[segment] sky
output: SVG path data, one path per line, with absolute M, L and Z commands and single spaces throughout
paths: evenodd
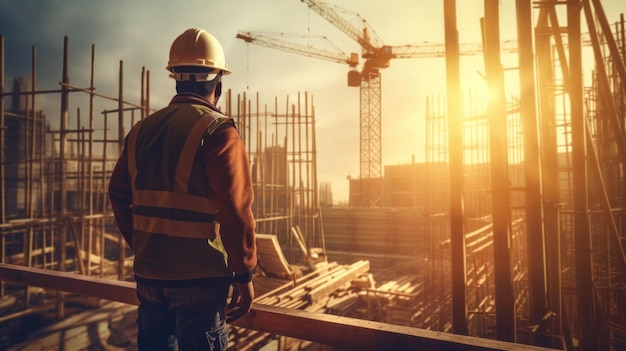
M 33 45 L 37 53 L 37 84 L 39 90 L 58 89 L 61 75 L 64 36 L 69 37 L 70 84 L 89 87 L 91 45 L 95 45 L 96 92 L 111 96 L 117 96 L 120 59 L 124 62 L 124 92 L 128 100 L 139 102 L 141 69 L 150 70 L 151 108 L 165 107 L 174 93 L 174 86 L 165 69 L 172 40 L 187 28 L 200 27 L 215 35 L 225 48 L 227 64 L 234 73 L 224 78 L 224 87 L 235 93 L 259 94 L 261 103 L 273 106 L 275 96 L 281 101 L 305 92 L 313 97 L 315 106 L 319 182 L 331 182 L 335 202 L 348 199 L 348 177 L 357 178 L 359 174 L 359 89 L 347 86 L 347 65 L 303 56 L 245 43 L 235 36 L 240 31 L 324 35 L 345 53 L 360 52 L 359 45 L 299 0 L 184 0 L 175 2 L 166 0 L 46 0 L 0 0 L 0 32 L 5 42 L 5 91 L 10 90 L 13 78 L 31 75 L 31 54 Z M 420 163 L 425 157 L 424 117 L 426 109 L 426 98 L 445 96 L 445 62 L 443 58 L 393 59 L 390 66 L 382 71 L 382 166 L 409 163 L 414 158 Z M 329 4 L 358 13 L 387 45 L 444 43 L 443 0 L 326 0 Z M 456 0 L 460 43 L 480 43 L 480 19 L 483 15 L 484 0 Z M 462 89 L 484 89 L 482 57 L 477 56 L 462 57 Z M 515 39 L 514 0 L 501 0 L 501 40 Z M 609 22 L 619 20 L 619 14 L 626 12 L 626 0 L 602 0 Z M 38 106 L 47 106 L 49 119 L 58 114 L 57 98 L 45 95 L 38 99 Z M 350 20 L 355 18 L 348 13 L 345 18 Z M 114 109 L 114 105 L 101 108 Z

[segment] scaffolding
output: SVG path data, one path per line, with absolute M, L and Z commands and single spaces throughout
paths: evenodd
M 598 1 L 567 2 L 539 1 L 535 3 L 538 14 L 533 41 L 524 41 L 522 28 L 518 25 L 520 82 L 536 90 L 538 115 L 534 115 L 535 98 L 524 94 L 523 85 L 519 97 L 489 99 L 473 91 L 466 92 L 459 100 L 462 128 L 464 263 L 466 268 L 462 277 L 465 288 L 466 327 L 467 334 L 568 349 L 620 349 L 626 340 L 624 300 L 626 277 L 624 249 L 624 159 L 623 136 L 625 90 L 624 85 L 624 17 L 610 27 Z M 440 280 L 439 301 L 454 301 L 453 293 L 445 283 L 454 279 L 450 274 L 455 256 L 451 254 L 449 218 L 436 216 L 440 209 L 432 208 L 427 211 L 430 221 L 431 247 L 427 251 L 433 259 L 426 280 Z M 445 98 L 428 98 L 426 116 L 427 163 L 451 162 L 453 142 L 449 140 L 452 117 L 448 115 L 450 107 Z M 594 59 L 591 86 L 583 88 L 582 56 L 591 53 Z M 431 196 L 447 198 L 450 194 L 445 187 L 432 186 Z M 568 27 L 559 24 L 558 6 L 566 8 Z M 511 288 L 513 301 L 498 305 L 503 298 L 500 292 Z M 500 232 L 494 226 L 499 215 L 509 216 Z M 536 58 L 530 57 L 530 69 L 522 54 L 523 50 L 535 50 Z M 511 276 L 498 278 L 495 267 L 504 265 Z M 495 241 L 499 236 L 511 242 L 508 248 L 498 247 Z M 518 6 L 518 21 L 523 24 L 527 19 L 523 6 Z M 488 136 L 496 130 L 505 137 L 503 142 Z M 580 27 L 580 19 L 585 21 L 589 34 L 582 35 Z M 456 313 L 449 304 L 441 320 Z M 502 189 L 511 197 L 493 200 Z M 499 75 L 486 73 L 487 84 L 491 78 L 500 81 Z M 506 188 L 498 188 L 497 176 L 507 183 Z M 454 331 L 452 322 L 443 325 L 444 331 Z M 449 177 L 447 169 L 432 180 Z M 507 150 L 503 162 L 504 153 L 494 153 L 494 148 Z M 492 105 L 497 103 L 504 113 L 496 112 Z M 540 187 L 533 188 L 536 179 L 541 179 Z M 538 79 L 534 80 L 533 59 Z M 542 220 L 532 222 L 538 214 Z M 524 82 L 523 75 L 532 77 Z
M 498 0 L 486 0 L 484 17 L 486 81 L 492 96 L 482 91 L 460 91 L 452 57 L 448 72 L 449 93 L 444 97 L 428 97 L 425 113 L 426 165 L 413 164 L 387 172 L 383 181 L 385 208 L 320 208 L 313 98 L 307 92 L 265 105 L 259 95 L 226 93 L 223 110 L 235 120 L 250 157 L 255 193 L 254 209 L 258 233 L 275 233 L 289 262 L 303 262 L 314 247 L 343 263 L 366 258 L 376 273 L 389 274 L 390 281 L 366 292 L 369 305 L 365 316 L 426 329 L 571 350 L 616 349 L 626 346 L 626 260 L 624 256 L 626 203 L 624 126 L 626 117 L 626 41 L 624 17 L 610 26 L 598 0 L 517 2 L 518 48 L 517 83 L 507 82 L 500 60 Z M 116 233 L 106 196 L 108 178 L 122 146 L 124 135 L 136 120 L 150 114 L 148 71 L 142 69 L 140 102 L 126 102 L 123 86 L 123 65 L 120 61 L 119 91 L 115 97 L 96 93 L 93 75 L 94 47 L 92 51 L 91 81 L 86 89 L 70 84 L 67 78 L 67 38 L 62 81 L 60 90 L 37 90 L 35 48 L 30 90 L 24 81 L 16 82 L 12 93 L 4 90 L 4 48 L 1 57 L 0 141 L 1 239 L 0 261 L 128 280 L 129 252 Z M 59 129 L 52 129 L 51 120 L 38 109 L 38 96 L 45 93 L 60 97 Z M 453 0 L 446 0 L 446 46 L 458 55 Z M 69 97 L 79 94 L 88 98 L 87 124 L 78 108 L 71 119 Z M 585 86 L 582 57 L 590 53 L 594 65 L 589 86 Z M 520 84 L 519 96 L 508 97 L 503 93 L 513 84 Z M 97 120 L 95 109 L 103 101 L 108 103 Z M 14 97 L 12 108 L 4 108 L 7 97 Z M 387 306 L 375 305 L 387 297 Z M 582 33 L 583 20 L 589 33 Z
M 140 102 L 131 102 L 124 94 L 124 63 L 119 62 L 119 84 L 116 96 L 105 95 L 95 90 L 95 46 L 91 47 L 90 83 L 86 88 L 69 83 L 69 41 L 65 36 L 63 50 L 63 74 L 59 89 L 42 90 L 38 88 L 36 47 L 32 49 L 32 70 L 30 83 L 24 78 L 15 78 L 12 91 L 6 92 L 2 84 L 0 104 L 0 199 L 0 262 L 123 280 L 132 279 L 132 253 L 117 232 L 107 194 L 110 175 L 122 150 L 125 135 L 135 123 L 150 114 L 149 85 L 150 72 L 142 67 Z M 261 105 L 258 93 L 253 101 L 244 93 L 235 97 L 230 89 L 225 95 L 224 108 L 226 114 L 234 119 L 248 152 L 255 194 L 254 211 L 257 222 L 257 232 L 277 235 L 290 262 L 305 262 L 312 249 L 324 249 L 316 175 L 315 124 L 313 97 L 306 93 L 286 97 L 283 105 L 274 97 L 273 106 Z M 49 95 L 48 102 L 59 99 L 60 113 L 50 118 L 38 104 L 41 94 Z M 4 37 L 0 35 L 1 65 L 0 81 L 4 82 Z M 11 293 L 2 281 L 0 297 Z M 58 303 L 58 318 L 64 317 L 63 303 Z M 10 98 L 11 106 L 5 109 L 4 101 Z M 80 108 L 85 104 L 89 105 L 86 113 Z

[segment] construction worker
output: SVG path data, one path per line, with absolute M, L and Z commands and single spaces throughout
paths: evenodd
M 109 186 L 109 196 L 118 228 L 134 254 L 134 272 L 140 304 L 138 310 L 138 350 L 168 350 L 168 338 L 173 335 L 180 351 L 203 350 L 225 350 L 228 344 L 228 324 L 249 312 L 254 296 L 252 277 L 256 265 L 255 222 L 252 212 L 253 191 L 247 153 L 233 121 L 215 107 L 221 93 L 222 76 L 229 74 L 222 46 L 214 36 L 202 29 L 193 28 L 182 33 L 172 43 L 167 68 L 176 82 L 176 93 L 169 105 L 137 123 L 126 136 L 124 149 L 112 174 Z M 232 300 L 227 303 L 232 284 Z

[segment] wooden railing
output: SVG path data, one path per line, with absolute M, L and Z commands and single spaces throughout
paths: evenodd
M 251 312 L 241 319 L 235 322 L 236 326 L 337 347 L 348 350 L 455 350 L 461 351 L 508 350 L 530 351 L 551 350 L 546 348 L 459 335 L 332 315 L 271 306 L 254 303 Z M 136 283 L 26 267 L 0 263 L 0 280 L 8 282 L 68 292 L 136 305 L 138 301 L 135 291 Z

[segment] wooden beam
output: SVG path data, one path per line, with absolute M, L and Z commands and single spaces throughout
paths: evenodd
M 256 304 L 251 312 L 235 323 L 237 326 L 280 335 L 285 335 L 299 339 L 306 340 L 350 350 L 455 350 L 459 351 L 480 350 L 549 350 L 549 349 L 488 339 L 458 335 L 410 327 L 370 321 L 315 312 L 310 312 Z
M 15 283 L 63 291 L 115 301 L 136 305 L 140 304 L 136 295 L 136 284 L 133 282 L 120 281 L 116 280 L 55 271 L 29 267 L 0 263 L 0 280 Z
M 439 350 L 478 351 L 495 350 L 542 351 L 553 350 L 545 348 L 453 334 L 332 315 L 253 303 L 251 312 L 234 323 L 235 326 L 314 342 L 352 350 L 403 350 L 414 349 L 434 351 Z M 135 291 L 136 283 L 80 275 L 73 273 L 67 273 L 0 263 L 0 280 L 15 283 L 70 292 L 136 305 L 138 302 Z
M 355 279 L 359 276 L 368 272 L 370 267 L 369 261 L 362 260 L 353 264 L 346 270 L 328 280 L 328 282 L 314 288 L 308 292 L 308 298 L 313 305 L 319 302 L 343 285 L 346 284 Z

